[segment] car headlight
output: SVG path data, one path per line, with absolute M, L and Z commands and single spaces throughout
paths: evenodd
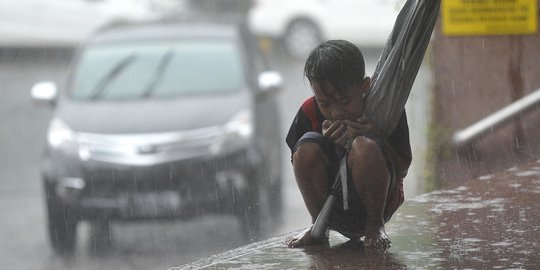
M 49 127 L 48 133 L 47 137 L 49 146 L 54 149 L 59 149 L 68 151 L 69 150 L 75 150 L 77 147 L 76 136 L 75 132 L 68 127 L 66 123 L 59 119 L 55 117 L 52 121 Z
M 224 124 L 221 128 L 222 134 L 216 138 L 216 139 L 210 147 L 211 154 L 217 155 L 237 151 L 246 147 L 251 141 L 254 133 L 253 128 L 253 123 L 252 114 L 249 110 L 245 110 L 238 113 L 231 118 L 231 120 Z

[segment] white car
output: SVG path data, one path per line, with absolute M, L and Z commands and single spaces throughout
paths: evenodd
M 0 47 L 7 47 L 65 46 L 76 46 L 87 38 L 87 36 L 98 28 L 115 20 L 145 20 L 158 18 L 167 10 L 182 2 L 177 0 L 57 0 L 0 0 Z
M 395 0 L 256 0 L 253 4 L 248 14 L 248 24 L 252 32 L 259 36 L 268 37 L 281 40 L 287 52 L 296 57 L 304 58 L 313 48 L 324 40 L 333 39 L 345 39 L 362 46 L 382 46 L 387 40 L 403 1 Z

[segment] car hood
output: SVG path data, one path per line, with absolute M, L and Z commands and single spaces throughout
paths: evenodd
M 131 101 L 79 101 L 64 99 L 59 104 L 56 116 L 62 120 L 72 129 L 77 132 L 81 132 L 105 134 L 134 134 L 170 132 L 202 128 L 222 124 L 230 120 L 235 114 L 244 109 L 250 109 L 251 105 L 250 96 L 247 91 L 237 91 L 239 92 L 220 95 L 212 95 L 188 96 L 165 100 L 154 100 L 150 99 Z

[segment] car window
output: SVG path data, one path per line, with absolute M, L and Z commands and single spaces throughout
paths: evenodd
M 186 40 L 161 42 L 155 43 L 143 42 L 136 44 L 105 44 L 88 47 L 81 55 L 78 66 L 71 82 L 69 95 L 71 98 L 84 100 L 95 99 L 117 100 L 126 99 L 153 98 L 163 98 L 189 94 L 200 94 L 221 93 L 235 91 L 243 87 L 245 83 L 242 63 L 238 47 L 234 40 Z

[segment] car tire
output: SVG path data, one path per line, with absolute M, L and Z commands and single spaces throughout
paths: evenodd
M 64 204 L 56 197 L 51 189 L 47 187 L 46 198 L 48 225 L 48 231 L 51 245 L 55 253 L 62 255 L 73 253 L 75 249 L 78 221 L 77 216 L 74 211 Z
M 316 24 L 309 20 L 305 19 L 299 19 L 293 21 L 288 27 L 283 38 L 283 45 L 286 52 L 293 57 L 300 60 L 305 60 L 311 51 L 322 42 L 323 38 L 322 38 L 320 29 L 318 28 Z
M 236 200 L 236 207 L 235 205 L 236 212 L 240 225 L 241 232 L 247 242 L 252 242 L 260 240 L 264 238 L 269 230 L 269 221 L 266 217 L 270 217 L 270 211 L 268 191 L 264 190 L 262 183 L 258 181 L 254 181 L 255 185 L 251 186 L 247 193 L 238 197 L 242 199 Z
M 281 177 L 276 179 L 272 185 L 269 191 L 269 198 L 270 196 L 269 202 L 271 202 L 269 205 L 270 211 L 270 215 L 272 218 L 272 226 L 280 226 L 283 221 L 283 209 L 284 211 L 283 193 Z
M 100 255 L 105 254 L 112 249 L 113 245 L 112 238 L 112 227 L 111 221 L 107 218 L 96 218 L 90 221 L 91 229 L 89 237 L 89 249 L 92 255 Z

